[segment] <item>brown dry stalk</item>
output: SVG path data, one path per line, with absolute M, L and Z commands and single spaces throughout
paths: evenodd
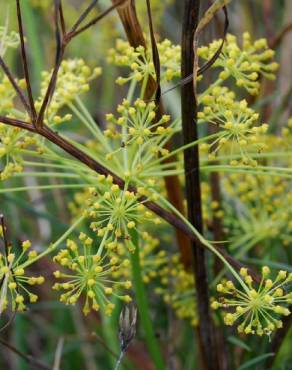
M 128 40 L 131 46 L 135 48 L 141 45 L 146 48 L 146 42 L 141 25 L 138 19 L 135 4 L 135 0 L 127 0 L 121 5 L 117 7 L 117 10 L 125 31 Z M 166 176 L 164 179 L 168 197 L 170 201 L 180 213 L 184 214 L 185 212 L 183 202 L 184 197 L 178 176 Z M 176 234 L 178 245 L 180 250 L 181 260 L 187 270 L 190 268 L 192 259 L 191 245 L 189 240 L 184 233 L 177 229 L 176 230 Z M 152 76 L 149 76 L 145 94 L 146 100 L 152 99 L 157 88 L 157 84 L 155 80 Z M 164 113 L 164 108 L 161 100 L 157 108 L 158 113 L 157 117 L 158 121 Z M 176 161 L 176 157 L 174 156 L 165 160 L 165 163 L 170 163 Z M 164 148 L 171 150 L 171 142 L 169 141 Z M 117 0 L 112 0 L 113 4 L 117 4 Z
M 196 40 L 194 35 L 198 25 L 199 20 L 200 0 L 184 0 L 184 11 L 182 27 L 182 79 L 186 78 L 193 72 L 193 80 L 182 86 L 182 119 L 183 137 L 185 145 L 196 140 L 198 136 L 196 121 L 197 119 L 197 101 L 196 97 L 197 61 L 196 50 L 193 46 Z M 202 368 L 205 370 L 219 370 L 217 359 L 218 350 L 213 327 L 210 311 L 208 279 L 205 250 L 200 247 L 201 242 L 195 241 L 192 244 L 194 273 L 196 284 L 196 290 L 199 321 L 198 335 L 199 333 L 200 354 L 202 361 Z M 188 210 L 188 219 L 201 234 L 203 230 L 200 177 L 198 146 L 187 149 L 184 153 L 184 161 L 186 185 L 186 191 Z

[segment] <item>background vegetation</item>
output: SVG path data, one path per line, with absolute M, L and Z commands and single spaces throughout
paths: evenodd
M 109 319 L 92 313 L 84 318 L 81 305 L 67 307 L 56 300 L 56 294 L 45 284 L 38 289 L 39 301 L 22 314 L 17 314 L 8 328 L 1 332 L 0 339 L 10 343 L 21 351 L 47 364 L 53 364 L 58 348 L 62 348 L 61 370 L 77 369 L 97 370 L 113 369 L 119 352 L 118 329 L 119 309 Z M 270 47 L 276 51 L 275 58 L 280 65 L 275 81 L 261 81 L 260 95 L 248 97 L 250 105 L 258 111 L 262 122 L 269 122 L 271 135 L 281 136 L 292 113 L 291 93 L 292 89 L 292 2 L 287 0 L 274 1 L 270 0 L 234 0 L 229 7 L 229 32 L 241 39 L 243 32 L 249 32 L 254 40 L 265 37 Z M 72 202 L 77 190 L 62 189 L 63 180 L 53 176 L 45 179 L 34 176 L 32 171 L 31 176 L 16 176 L 0 183 L 0 213 L 4 214 L 9 230 L 9 238 L 16 244 L 29 238 L 37 250 L 41 251 L 67 230 L 75 211 Z M 261 200 L 255 206 L 255 198 L 250 197 L 250 208 L 256 207 L 260 212 L 251 219 L 243 213 L 234 211 L 232 202 L 226 205 L 224 212 L 229 213 L 229 219 L 238 220 L 222 226 L 237 236 L 238 244 L 233 246 L 236 254 L 241 262 L 248 263 L 257 271 L 265 264 L 278 270 L 292 271 L 291 232 L 291 202 L 284 197 L 292 189 L 288 179 L 274 205 L 268 195 L 278 184 L 272 175 L 270 180 L 260 178 L 254 183 L 249 179 L 242 181 L 253 187 L 257 197 L 263 191 L 266 197 L 266 203 Z M 115 83 L 118 76 L 122 75 L 121 68 L 108 62 L 109 50 L 115 46 L 116 39 L 125 38 L 124 31 L 118 16 L 114 10 L 97 25 L 81 35 L 69 45 L 65 58 L 83 58 L 91 68 L 101 67 L 103 71 L 99 78 L 91 82 L 91 89 L 81 97 L 88 110 L 100 127 L 105 128 L 105 114 L 115 111 L 127 92 L 126 88 Z M 152 320 L 155 324 L 155 333 L 167 362 L 167 369 L 195 370 L 200 364 L 196 332 L 188 320 L 180 320 L 162 298 L 147 288 Z M 23 0 L 21 4 L 34 92 L 38 92 L 41 86 L 42 71 L 50 70 L 54 64 L 55 48 L 52 0 Z M 224 331 L 226 350 L 229 355 L 230 369 L 267 369 L 270 357 L 274 352 L 267 337 L 242 338 L 227 327 Z M 183 7 L 180 0 L 153 1 L 152 2 L 155 31 L 159 40 L 169 39 L 174 44 L 180 44 Z M 156 369 L 146 346 L 143 332 L 139 324 L 136 338 L 129 350 L 124 369 Z M 281 343 L 280 351 L 271 363 L 274 370 L 292 369 L 291 345 L 292 337 L 291 329 Z M 30 369 L 32 365 L 25 359 L 3 346 L 0 350 L 0 367 L 13 370 Z M 8 24 L 9 30 L 17 30 L 17 24 L 14 1 L 0 0 L 0 25 Z M 180 87 L 162 96 L 165 109 L 174 119 L 180 116 Z M 223 17 L 219 15 L 203 33 L 200 43 L 207 44 L 214 39 L 222 37 Z M 76 19 L 87 5 L 86 1 L 64 0 L 66 20 Z M 83 141 L 87 134 L 85 128 L 75 121 L 62 124 L 62 132 L 69 133 L 72 138 Z M 230 185 L 239 198 L 244 195 L 245 189 L 240 188 L 241 177 L 225 177 L 222 191 L 228 192 Z M 6 61 L 15 73 L 22 78 L 19 49 L 7 52 Z M 290 219 L 290 229 L 285 225 L 274 232 L 275 222 L 268 225 L 269 217 L 287 212 Z M 41 272 L 49 282 L 55 268 L 49 258 L 41 260 L 35 273 Z M 148 21 L 145 1 L 137 0 L 138 15 L 144 30 L 148 34 Z M 164 249 L 177 250 L 174 233 L 165 236 L 161 242 Z M 93 13 L 98 14 L 109 6 L 110 1 L 100 0 Z M 210 200 L 206 205 L 204 221 L 210 221 L 213 216 L 208 209 L 213 206 Z M 209 71 L 200 88 L 206 87 L 216 72 Z M 9 191 L 10 188 L 28 187 L 26 191 Z M 267 212 L 263 224 L 259 222 L 261 212 Z M 52 190 L 42 190 L 39 186 L 49 184 Z M 203 188 L 208 186 L 209 177 L 205 176 Z M 264 228 L 272 232 L 259 237 Z M 202 193 L 210 198 L 210 189 Z M 281 165 L 281 160 L 276 160 L 274 166 Z M 204 1 L 203 7 L 207 8 L 209 1 Z M 289 167 L 288 155 L 284 164 Z M 213 270 L 211 257 L 209 269 Z M 271 147 L 278 144 L 271 140 Z M 222 369 L 228 369 L 222 362 Z M 1 319 L 3 325 L 7 318 Z M 271 210 L 266 205 L 274 206 Z

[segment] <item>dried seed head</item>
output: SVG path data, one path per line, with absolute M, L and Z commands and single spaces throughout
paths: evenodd
M 126 305 L 121 312 L 119 320 L 119 335 L 121 350 L 122 352 L 126 352 L 131 342 L 134 338 L 136 334 L 137 316 L 137 309 L 136 305 L 132 302 L 131 303 Z

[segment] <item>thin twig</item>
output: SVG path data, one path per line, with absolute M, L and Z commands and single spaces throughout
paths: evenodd
M 282 40 L 286 35 L 288 33 L 291 31 L 292 31 L 292 22 L 288 24 L 270 41 L 269 42 L 269 46 L 272 50 L 273 49 L 277 48 L 279 44 L 280 44 Z
M 21 15 L 20 1 L 16 0 L 17 16 L 19 32 L 20 38 L 22 61 L 24 73 L 26 84 L 26 86 L 30 108 L 30 116 L 33 123 L 35 123 L 35 122 L 37 115 L 34 103 L 34 97 L 33 99 L 32 89 L 30 81 L 29 71 L 28 67 L 27 56 L 25 48 L 25 44 L 23 28 L 22 13 Z
M 120 367 L 122 363 L 123 357 L 124 359 L 124 353 L 125 355 L 124 351 L 121 351 L 120 356 L 119 356 L 114 370 L 119 370 Z
M 66 33 L 66 23 L 65 21 L 63 8 L 62 4 L 62 0 L 60 0 L 59 4 L 59 8 L 60 22 L 63 35 L 63 37 Z
M 102 338 L 95 333 L 91 333 L 93 334 L 91 336 L 99 342 L 104 348 L 105 349 L 118 361 L 123 359 L 123 356 L 121 359 L 121 353 L 120 355 L 113 351 L 106 343 Z M 122 365 L 126 368 L 125 369 L 129 370 L 129 367 L 125 364 Z
M 74 33 L 81 24 L 86 18 L 89 14 L 94 8 L 98 1 L 99 0 L 93 0 L 92 2 L 85 10 L 80 16 L 73 26 L 72 27 L 70 32 Z
M 160 76 L 161 75 L 160 68 L 160 59 L 156 41 L 155 39 L 153 23 L 152 18 L 152 14 L 151 9 L 150 0 L 146 0 L 147 10 L 148 17 L 149 21 L 150 36 L 152 52 L 152 58 L 154 66 L 156 77 L 156 89 L 155 100 L 157 107 L 159 104 L 160 99 L 161 95 Z
M 55 355 L 54 361 L 53 370 L 60 370 L 62 356 L 64 344 L 64 337 L 60 337 L 58 341 L 56 350 Z
M 56 44 L 56 52 L 55 65 L 53 69 L 52 75 L 47 89 L 38 115 L 36 125 L 39 130 L 43 124 L 44 115 L 49 103 L 52 99 L 54 93 L 57 80 L 58 71 L 59 71 L 65 50 L 66 43 L 62 41 L 59 25 L 59 20 L 60 0 L 54 0 L 54 20 L 55 24 Z
M 15 91 L 17 95 L 21 101 L 25 109 L 30 116 L 31 109 L 26 99 L 26 98 L 12 75 L 11 71 L 10 70 L 6 64 L 0 54 L 0 66 L 4 72 Z
M 51 367 L 36 359 L 29 355 L 27 355 L 20 351 L 9 343 L 4 340 L 0 338 L 0 344 L 1 344 L 14 353 L 20 357 L 30 365 L 36 368 L 37 369 L 49 370 L 53 370 Z
M 81 33 L 87 30 L 97 23 L 106 16 L 113 11 L 117 7 L 126 1 L 128 0 L 120 0 L 115 4 L 113 5 L 106 9 L 106 10 L 96 17 L 92 19 L 92 20 L 82 27 L 71 33 L 69 31 L 70 38 L 75 37 Z

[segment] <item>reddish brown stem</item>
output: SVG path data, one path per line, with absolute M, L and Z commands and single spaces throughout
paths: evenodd
M 198 312 L 199 316 L 199 334 L 200 352 L 203 368 L 207 370 L 218 370 L 219 368 L 217 361 L 218 355 L 218 349 L 214 334 L 213 324 L 211 319 L 209 297 L 208 281 L 205 250 L 200 248 L 201 244 L 200 241 L 194 241 L 192 245 L 193 253 L 193 261 L 196 286 Z M 201 194 L 198 147 L 196 146 L 184 151 L 184 159 L 186 186 L 186 192 L 188 208 L 188 217 L 190 221 L 199 232 L 203 233 Z M 184 10 L 182 35 L 182 77 L 183 79 L 190 75 L 194 69 L 195 57 L 193 46 L 194 44 L 194 33 L 198 24 L 200 5 L 200 0 L 185 0 L 184 5 Z M 196 123 L 197 119 L 197 104 L 196 93 L 193 81 L 191 81 L 182 87 L 182 123 L 184 143 L 185 145 L 198 139 L 197 127 Z

